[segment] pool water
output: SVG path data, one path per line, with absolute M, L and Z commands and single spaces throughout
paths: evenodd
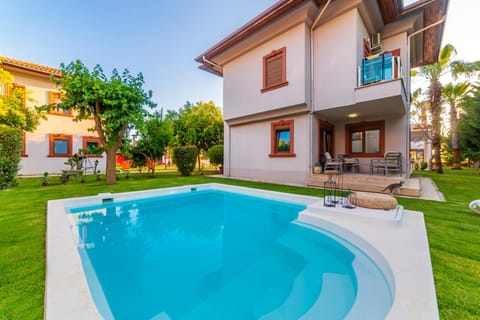
M 104 318 L 127 319 L 263 319 L 342 319 L 355 307 L 366 312 L 369 319 L 383 319 L 392 304 L 390 289 L 382 273 L 364 253 L 345 241 L 319 229 L 315 229 L 295 222 L 299 212 L 305 209 L 305 205 L 271 200 L 216 190 L 197 191 L 140 200 L 108 203 L 103 205 L 69 209 L 69 216 L 89 286 L 97 307 Z M 359 287 L 359 283 L 368 283 L 368 290 Z M 369 297 L 358 297 L 359 292 Z

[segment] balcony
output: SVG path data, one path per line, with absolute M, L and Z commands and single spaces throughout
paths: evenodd
M 358 87 L 389 80 L 398 79 L 403 77 L 403 72 L 401 62 L 399 56 L 393 56 L 392 53 L 384 53 L 386 54 L 375 55 L 365 58 L 359 68 L 358 79 Z
M 355 91 L 355 101 L 357 108 L 363 108 L 363 113 L 365 116 L 383 113 L 392 115 L 395 114 L 401 115 L 407 113 L 407 93 L 403 77 L 403 71 L 401 61 L 399 56 L 395 56 L 390 53 L 383 53 L 385 54 L 376 55 L 365 58 L 358 69 L 358 82 Z

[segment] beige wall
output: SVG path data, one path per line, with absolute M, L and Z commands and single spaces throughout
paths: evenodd
M 47 114 L 45 119 L 41 120 L 39 125 L 35 131 L 31 133 L 26 133 L 26 145 L 25 150 L 27 156 L 21 158 L 19 174 L 26 175 L 32 175 L 43 174 L 44 172 L 55 173 L 59 173 L 63 170 L 68 168 L 64 163 L 69 158 L 65 157 L 48 157 L 49 151 L 49 134 L 63 134 L 72 135 L 72 153 L 77 152 L 82 146 L 83 141 L 82 136 L 94 136 L 95 134 L 87 130 L 95 125 L 92 120 L 87 120 L 79 122 L 74 122 L 72 117 Z M 27 96 L 31 99 L 27 99 L 26 106 L 30 108 L 45 105 L 49 103 L 49 91 L 57 91 L 55 84 L 48 79 L 47 76 L 37 76 L 30 74 L 20 74 L 12 73 L 14 77 L 14 82 L 25 86 Z M 105 158 L 98 158 L 100 162 L 98 170 L 105 171 Z M 91 159 L 92 165 L 95 159 Z
M 282 34 L 266 42 L 225 65 L 223 69 L 224 75 L 224 119 L 227 120 L 252 114 L 274 110 L 279 108 L 307 103 L 307 81 L 309 73 L 308 51 L 309 44 L 308 31 L 305 24 L 301 23 Z M 261 93 L 263 82 L 263 57 L 273 51 L 286 46 L 286 78 L 289 84 L 281 88 Z
M 282 119 L 276 119 L 233 126 L 225 128 L 225 174 L 234 177 L 258 180 L 284 182 L 300 184 L 304 184 L 306 180 L 306 165 L 308 157 L 308 147 L 307 143 L 308 139 L 309 131 L 307 123 L 308 119 L 308 115 L 298 115 L 284 118 L 282 120 L 294 119 L 294 151 L 297 157 L 289 158 L 270 158 L 269 156 L 271 149 L 271 122 L 280 120 Z M 230 158 L 228 153 L 229 149 L 231 153 Z

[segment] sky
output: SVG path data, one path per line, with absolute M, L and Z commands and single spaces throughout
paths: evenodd
M 153 91 L 153 99 L 163 110 L 180 108 L 187 102 L 214 101 L 217 106 L 222 106 L 222 78 L 199 69 L 195 58 L 277 1 L 275 0 L 135 0 L 2 0 L 0 26 L 0 55 L 54 67 L 79 59 L 90 69 L 98 63 L 109 76 L 113 68 L 120 70 L 127 69 L 133 74 L 143 73 L 145 81 L 144 89 Z M 457 58 L 469 61 L 480 60 L 480 43 L 476 41 L 480 23 L 480 0 L 451 0 L 442 44 L 451 43 L 457 48 Z

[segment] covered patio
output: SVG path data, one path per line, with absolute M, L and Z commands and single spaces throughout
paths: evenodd
M 419 178 L 408 178 L 404 175 L 400 176 L 398 174 L 386 175 L 372 175 L 361 173 L 355 173 L 343 172 L 340 178 L 337 178 L 337 188 L 344 190 L 349 190 L 370 192 L 383 193 L 387 194 L 391 192 L 386 187 L 391 184 L 403 182 L 402 186 L 393 190 L 393 194 L 400 196 L 421 197 L 421 184 Z M 324 187 L 325 183 L 329 179 L 330 175 L 326 172 L 320 174 L 312 173 L 307 180 L 307 186 Z

